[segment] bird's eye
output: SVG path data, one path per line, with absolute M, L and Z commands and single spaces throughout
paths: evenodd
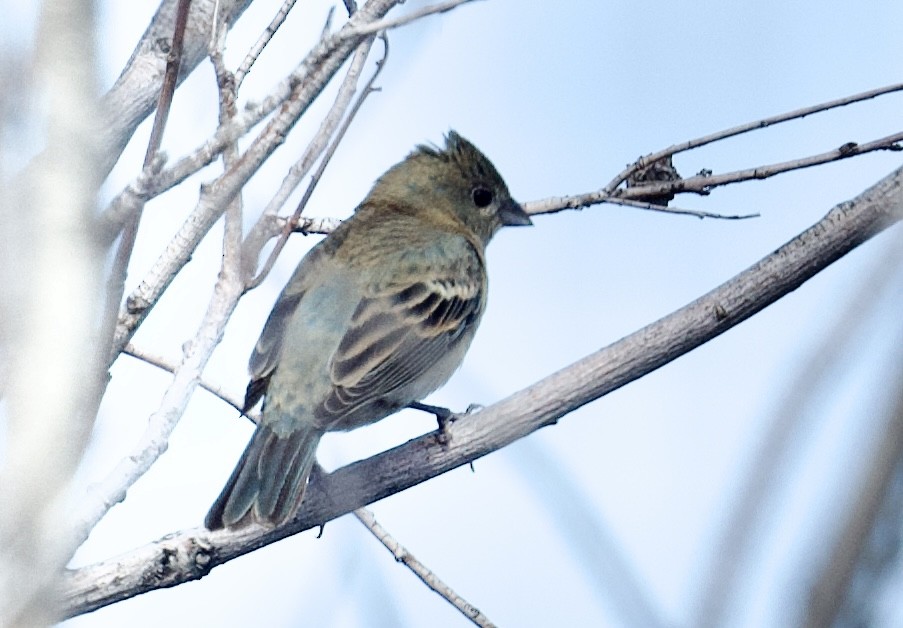
M 484 208 L 491 204 L 493 200 L 493 195 L 492 191 L 484 187 L 480 186 L 473 189 L 472 196 L 474 204 L 479 208 Z

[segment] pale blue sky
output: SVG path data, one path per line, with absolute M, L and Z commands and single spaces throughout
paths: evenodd
M 378 175 L 421 141 L 437 142 L 452 127 L 475 142 L 494 162 L 521 201 L 599 189 L 634 158 L 667 145 L 752 120 L 901 80 L 903 4 L 884 0 L 854 2 L 663 3 L 487 0 L 391 33 L 390 62 L 309 206 L 309 215 L 347 216 Z M 658 371 L 483 460 L 376 504 L 375 515 L 409 549 L 500 626 L 625 626 L 637 621 L 612 600 L 621 584 L 598 553 L 605 530 L 642 587 L 653 613 L 669 626 L 690 626 L 712 562 L 712 544 L 760 437 L 808 354 L 822 342 L 864 274 L 873 272 L 898 229 L 877 239 L 753 319 Z M 694 299 L 762 257 L 899 165 L 900 154 L 881 154 L 722 189 L 705 198 L 679 197 L 677 205 L 727 213 L 761 212 L 761 219 L 742 222 L 702 221 L 608 206 L 536 218 L 534 228 L 504 231 L 489 248 L 490 307 L 462 370 L 430 400 L 454 408 L 496 401 Z M 215 626 L 463 626 L 467 622 L 398 564 L 351 517 L 328 524 L 322 540 L 310 531 L 218 568 L 198 583 L 145 595 L 72 621 L 72 628 L 203 624 Z M 777 470 L 780 489 L 769 500 L 728 619 L 731 626 L 787 626 L 803 607 L 805 580 L 827 521 L 833 521 L 874 433 L 873 370 L 884 349 L 901 339 L 890 313 L 901 300 L 899 282 L 859 344 L 862 350 L 843 357 L 835 389 L 796 440 L 792 462 Z M 199 391 L 160 462 L 103 521 L 76 560 L 87 563 L 136 547 L 173 530 L 198 525 L 244 447 L 251 429 L 222 403 Z M 686 177 L 706 167 L 721 172 L 790 159 L 900 131 L 899 94 L 742 137 L 678 157 L 674 165 Z M 164 375 L 124 357 L 118 363 L 85 477 L 101 477 L 139 436 L 167 381 Z M 219 262 L 216 229 L 135 341 L 173 357 L 199 321 Z M 274 298 L 311 239 L 297 236 L 266 283 L 243 301 L 206 376 L 237 394 L 244 389 L 246 357 Z M 247 96 L 257 96 L 297 59 L 321 27 L 329 2 L 302 2 L 246 82 Z M 177 95 L 164 146 L 173 158 L 194 147 L 215 124 L 212 72 L 206 63 Z M 430 417 L 406 412 L 375 427 L 325 439 L 318 455 L 332 469 L 434 428 Z M 113 81 L 156 2 L 103 3 L 104 85 Z M 197 197 L 190 185 L 149 205 L 130 281 L 137 282 Z M 315 115 L 296 130 L 244 197 L 249 214 L 263 206 L 319 121 Z M 238 60 L 280 3 L 257 1 L 230 42 L 230 57 Z M 133 176 L 144 150 L 146 127 L 106 188 L 113 193 Z M 879 625 L 894 626 L 891 612 Z

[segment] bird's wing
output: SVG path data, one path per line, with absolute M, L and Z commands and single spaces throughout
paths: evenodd
M 284 293 L 279 298 L 269 316 L 249 361 L 249 369 L 251 378 L 247 387 L 243 408 L 245 412 L 254 406 L 263 396 L 280 357 L 285 328 L 295 311 L 304 293 L 300 292 Z
M 349 326 L 331 360 L 330 371 L 333 387 L 320 409 L 322 418 L 346 416 L 370 402 L 382 398 L 420 378 L 433 379 L 429 371 L 461 341 L 469 340 L 485 306 L 485 274 L 482 258 L 468 242 L 465 255 L 440 268 L 418 276 L 415 280 L 389 285 L 362 299 L 353 315 Z M 427 392 L 439 385 L 450 375 L 450 371 L 441 376 Z
M 270 379 L 280 359 L 287 326 L 294 315 L 302 298 L 316 280 L 321 266 L 320 259 L 329 255 L 323 248 L 324 240 L 310 251 L 298 266 L 277 300 L 266 322 L 249 360 L 249 373 L 251 378 L 246 390 L 243 412 L 249 410 L 262 398 L 266 391 Z

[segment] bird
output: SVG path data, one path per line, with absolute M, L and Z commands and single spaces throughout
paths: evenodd
M 244 401 L 244 414 L 263 399 L 261 419 L 230 478 L 205 517 L 206 529 L 239 529 L 255 523 L 272 529 L 285 524 L 299 512 L 320 439 L 328 431 L 343 431 L 374 423 L 408 406 L 431 408 L 417 402 L 444 384 L 460 365 L 486 308 L 488 281 L 484 248 L 501 227 L 533 224 L 525 210 L 512 198 L 502 177 L 483 153 L 455 131 L 449 131 L 444 146 L 420 145 L 380 177 L 353 214 L 305 255 L 277 299 L 249 359 L 250 378 Z

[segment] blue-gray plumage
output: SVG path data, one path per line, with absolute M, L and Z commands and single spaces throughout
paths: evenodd
M 462 362 L 486 305 L 485 245 L 501 226 L 532 224 L 524 210 L 512 199 L 503 180 L 489 160 L 467 140 L 450 131 L 444 149 L 422 146 L 383 175 L 354 214 L 304 257 L 275 304 L 249 362 L 251 378 L 246 394 L 245 411 L 264 398 L 262 419 L 230 479 L 204 520 L 209 529 L 244 526 L 252 522 L 273 526 L 283 524 L 298 512 L 320 438 L 326 431 L 347 430 L 373 423 L 420 399 L 444 384 Z

